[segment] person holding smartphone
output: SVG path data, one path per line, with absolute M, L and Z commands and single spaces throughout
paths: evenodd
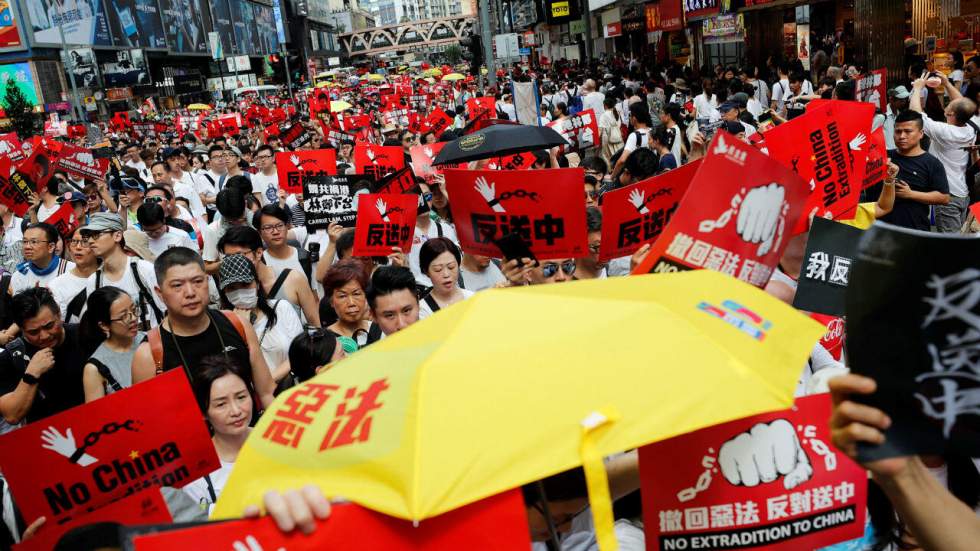
M 892 182 L 895 186 L 895 203 L 891 212 L 881 218 L 885 222 L 909 228 L 926 231 L 930 229 L 929 206 L 946 204 L 949 200 L 949 186 L 944 166 L 937 158 L 922 149 L 921 142 L 924 132 L 923 115 L 911 110 L 902 112 L 896 117 L 894 134 L 896 149 L 888 151 L 889 160 L 900 168 L 896 176 L 889 174 L 885 184 Z

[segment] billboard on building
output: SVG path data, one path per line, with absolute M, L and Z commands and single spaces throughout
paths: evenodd
M 94 51 L 90 48 L 78 48 L 60 52 L 65 71 L 73 74 L 76 85 L 80 88 L 88 88 L 92 89 L 101 88 L 98 69 L 95 59 Z
M 182 53 L 208 53 L 207 36 L 208 28 L 205 15 L 208 10 L 205 0 L 159 0 L 163 14 L 163 23 L 166 29 L 167 41 L 170 51 Z
M 257 33 L 252 5 L 245 0 L 228 0 L 230 1 L 236 46 L 236 53 L 241 54 L 257 54 L 257 41 L 256 37 Z
M 279 43 L 273 7 L 257 4 L 253 4 L 253 12 L 255 17 L 256 31 L 258 42 L 258 53 L 267 54 L 275 52 L 279 50 Z
M 11 0 L 0 0 L 0 48 L 16 48 L 22 46 L 19 31 L 17 18 L 15 14 L 15 7 Z
M 28 101 L 33 105 L 38 105 L 38 96 L 37 91 L 28 62 L 0 65 L 0 90 L 6 90 L 7 82 L 12 79 L 24 94 Z M 0 105 L 4 105 L 5 92 L 0 95 Z
M 122 87 L 151 84 L 151 78 L 147 66 L 143 50 L 136 49 L 134 50 L 120 50 L 117 54 L 117 61 L 103 64 L 102 69 L 103 78 L 107 87 Z
M 229 2 L 229 0 L 213 0 L 209 3 L 211 11 L 211 18 L 213 31 L 218 33 L 220 38 L 223 52 L 226 57 L 234 54 L 234 30 Z
M 62 40 L 59 33 L 59 25 L 63 30 L 65 43 L 75 45 L 87 45 L 112 46 L 108 22 L 102 0 L 75 0 L 71 2 L 61 2 L 57 0 L 24 0 L 23 4 L 27 9 L 27 17 L 30 21 L 35 44 L 61 44 Z
M 113 41 L 116 46 L 135 48 L 140 47 L 158 49 L 167 49 L 167 44 L 157 0 L 105 0 L 108 14 L 108 21 Z

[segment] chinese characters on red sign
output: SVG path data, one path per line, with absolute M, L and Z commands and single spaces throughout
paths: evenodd
M 418 195 L 403 193 L 393 194 L 367 194 L 359 196 L 357 220 L 353 250 L 353 256 L 386 256 L 392 253 L 394 247 L 398 247 L 404 253 L 409 253 L 416 221 Z

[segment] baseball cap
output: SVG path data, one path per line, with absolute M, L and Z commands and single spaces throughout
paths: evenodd
M 229 285 L 237 283 L 250 283 L 255 281 L 251 269 L 251 261 L 241 254 L 234 254 L 226 257 L 221 261 L 219 271 L 219 287 L 222 291 Z
M 89 218 L 89 222 L 84 226 L 79 229 L 84 232 L 93 231 L 122 231 L 126 228 L 118 214 L 106 212 L 93 213 Z
M 732 134 L 737 134 L 746 131 L 744 127 L 740 122 L 736 121 L 725 121 L 721 124 L 720 128 Z
M 145 193 L 145 187 L 142 183 L 137 180 L 133 178 L 122 178 L 122 186 L 124 190 L 138 190 Z
M 126 248 L 134 253 L 140 258 L 149 262 L 155 261 L 156 256 L 151 250 L 149 246 L 149 237 L 144 233 L 135 229 L 130 229 L 123 232 L 123 240 Z
M 719 112 L 724 113 L 734 109 L 738 109 L 738 105 L 733 101 L 726 101 L 719 106 Z
M 87 197 L 83 194 L 77 191 L 71 191 L 63 194 L 59 199 L 59 203 L 70 202 L 78 202 L 87 203 Z
M 748 94 L 742 92 L 734 94 L 729 98 L 731 102 L 734 102 L 740 108 L 746 108 L 749 98 Z
M 888 97 L 894 97 L 900 99 L 906 99 L 910 97 L 910 93 L 905 86 L 898 86 L 893 88 L 888 91 Z

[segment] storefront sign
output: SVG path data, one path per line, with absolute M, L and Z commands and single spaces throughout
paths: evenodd
M 745 32 L 743 14 L 737 14 L 735 15 L 720 15 L 716 17 L 709 18 L 702 21 L 702 33 L 706 41 L 721 42 L 744 40 Z
M 133 93 L 131 88 L 127 87 L 120 88 L 110 88 L 106 90 L 106 101 L 120 101 L 134 98 L 133 97 Z
M 711 16 L 719 13 L 719 5 L 718 0 L 683 0 L 684 4 L 684 11 L 688 20 L 695 17 Z
M 24 94 L 31 105 L 38 105 L 39 101 L 37 92 L 29 63 L 25 62 L 23 63 L 17 63 L 0 65 L 0 89 L 4 90 L 8 80 L 13 79 Z M 0 98 L 0 106 L 3 106 L 4 101 Z
M 545 9 L 548 25 L 557 25 L 564 24 L 581 17 L 578 0 L 546 0 L 545 5 Z
M 622 35 L 622 23 L 618 21 L 616 22 L 605 25 L 604 30 L 604 38 L 611 38 Z

